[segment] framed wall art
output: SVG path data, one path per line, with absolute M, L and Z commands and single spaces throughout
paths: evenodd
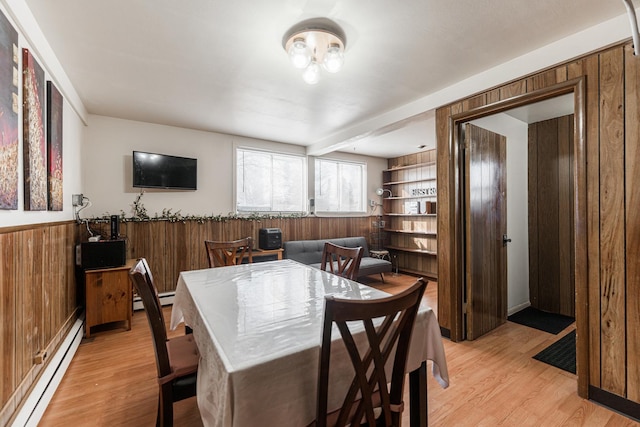
M 46 153 L 44 129 L 44 71 L 33 57 L 28 49 L 23 49 L 23 155 L 24 177 L 24 209 L 34 211 L 47 209 L 47 180 Z
M 18 182 L 19 152 L 18 121 L 19 106 L 18 95 L 19 73 L 18 69 L 19 65 L 18 34 L 2 12 L 0 12 L 0 210 L 16 210 L 18 206 Z
M 62 155 L 63 143 L 62 123 L 63 123 L 63 97 L 51 81 L 47 81 L 47 128 L 46 138 L 47 142 L 48 202 L 48 210 L 55 211 L 63 211 L 63 159 Z

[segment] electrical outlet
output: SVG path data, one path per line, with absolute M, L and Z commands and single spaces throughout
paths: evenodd
M 83 194 L 76 194 L 72 195 L 72 204 L 74 207 L 83 205 Z
M 371 199 L 370 200 L 370 205 L 371 207 L 375 207 L 376 205 L 376 204 L 375 200 Z
M 34 358 L 33 363 L 37 365 L 45 362 L 48 356 L 48 354 L 46 350 L 41 350 L 36 354 Z

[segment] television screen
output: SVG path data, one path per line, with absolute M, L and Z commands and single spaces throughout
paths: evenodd
M 197 190 L 197 159 L 180 157 L 160 154 L 133 151 L 133 187 L 146 188 L 180 189 L 193 190 Z

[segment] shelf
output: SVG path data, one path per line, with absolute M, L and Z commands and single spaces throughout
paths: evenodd
M 419 214 L 391 213 L 385 213 L 384 216 L 403 216 L 408 217 L 406 216 L 417 217 L 435 217 L 438 215 L 436 214 Z
M 383 170 L 383 172 L 392 172 L 402 170 L 413 169 L 423 167 L 432 166 L 436 164 L 436 163 L 437 162 L 433 161 L 432 162 L 428 162 L 410 165 L 402 166 L 397 167 Z
M 387 197 L 382 200 L 392 200 L 411 199 L 431 198 L 434 198 L 438 196 L 434 194 L 435 195 L 429 195 L 409 196 L 399 196 Z
M 388 229 L 386 228 L 382 230 L 384 231 L 394 233 L 404 234 L 419 235 L 432 236 L 436 236 L 437 234 L 436 232 L 418 231 L 406 230 L 392 229 Z
M 434 256 L 438 255 L 437 254 L 437 252 L 423 249 L 416 249 L 408 248 L 393 246 L 384 246 L 388 249 L 391 250 L 395 250 L 405 252 L 416 253 Z
M 421 182 L 432 181 L 436 181 L 437 178 L 420 178 L 422 179 L 409 180 L 401 181 L 397 181 L 383 182 L 384 186 L 388 185 L 392 185 L 405 184 Z

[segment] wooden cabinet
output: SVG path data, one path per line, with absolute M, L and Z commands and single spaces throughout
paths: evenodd
M 85 337 L 90 338 L 92 327 L 114 322 L 125 322 L 127 331 L 131 329 L 132 304 L 132 287 L 128 274 L 136 260 L 130 259 L 124 266 L 112 268 L 89 270 L 84 270 L 86 304 Z
M 436 221 L 437 209 L 436 198 L 437 192 L 436 169 L 436 150 L 431 150 L 387 160 L 389 168 L 383 171 L 383 212 L 384 230 L 387 236 L 385 246 L 391 252 L 395 267 L 401 271 L 437 279 L 437 225 Z

